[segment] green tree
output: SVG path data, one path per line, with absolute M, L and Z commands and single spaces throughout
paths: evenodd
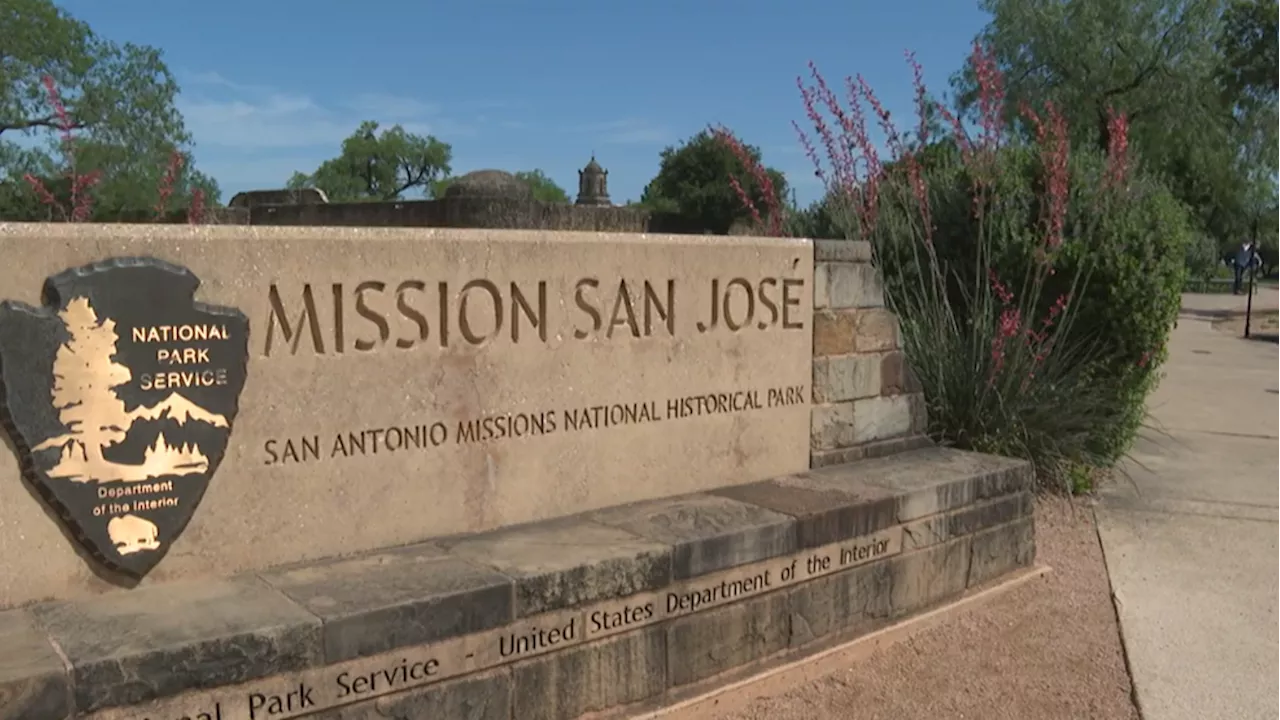
M 662 151 L 659 171 L 642 193 L 641 204 L 655 211 L 674 215 L 686 231 L 726 234 L 736 222 L 750 219 L 751 215 L 731 182 L 736 179 L 759 212 L 781 211 L 788 196 L 786 180 L 782 173 L 772 168 L 765 169 L 773 188 L 773 197 L 767 197 L 762 186 L 730 144 L 723 142 L 711 131 L 703 131 L 676 147 L 668 147 Z M 758 148 L 742 143 L 741 148 L 756 166 L 762 166 L 761 154 Z
M 1217 44 L 1223 56 L 1218 72 L 1218 80 L 1229 101 L 1265 107 L 1269 103 L 1274 103 L 1274 96 L 1280 83 L 1280 71 L 1278 55 L 1277 34 L 1280 29 L 1280 11 L 1276 0 L 1234 0 L 1227 5 L 1222 15 L 1222 27 Z
M 528 184 L 532 190 L 534 199 L 540 201 L 550 203 L 567 203 L 570 199 L 567 192 L 539 169 L 535 169 L 531 171 L 522 171 L 514 173 L 514 177 Z
M 1243 138 L 1244 156 L 1253 155 L 1271 162 L 1242 162 L 1246 179 L 1239 195 L 1235 196 L 1245 235 L 1266 243 L 1273 239 L 1262 237 L 1267 231 L 1274 233 L 1277 194 L 1275 186 L 1277 134 L 1277 94 L 1280 89 L 1280 77 L 1277 36 L 1280 29 L 1280 11 L 1276 0 L 1232 0 L 1224 10 L 1217 45 L 1222 57 L 1217 70 L 1217 79 L 1224 104 L 1230 109 L 1237 134 Z
M 95 34 L 88 25 L 55 6 L 51 0 L 6 0 L 0 19 L 0 186 L 0 218 L 28 220 L 40 219 L 49 213 L 22 178 L 27 173 L 45 182 L 56 196 L 57 179 L 72 169 L 81 174 L 95 169 L 102 175 L 92 190 L 94 201 L 92 219 L 109 220 L 121 216 L 144 216 L 156 203 L 156 186 L 164 175 L 171 154 L 175 149 L 187 159 L 173 184 L 169 207 L 181 207 L 196 187 L 204 190 L 206 203 L 215 203 L 220 195 L 215 181 L 194 169 L 190 156 L 192 142 L 174 102 L 179 88 L 156 48 L 127 43 L 119 45 Z M 64 137 L 69 133 L 75 135 L 75 151 L 69 158 Z M 57 94 L 51 99 L 44 78 L 51 79 Z
M 982 0 L 981 7 L 992 16 L 978 39 L 992 51 L 1007 80 L 1005 115 L 1021 133 L 1031 131 L 1019 118 L 1018 108 L 1024 103 L 1036 108 L 1051 100 L 1066 115 L 1075 143 L 1088 143 L 1105 151 L 1110 141 L 1109 112 L 1113 110 L 1129 117 L 1129 146 L 1146 165 L 1164 178 L 1177 197 L 1191 209 L 1201 231 L 1225 243 L 1247 232 L 1247 208 L 1261 197 L 1274 196 L 1276 104 L 1275 68 L 1276 0 Z M 952 79 L 962 109 L 973 111 L 981 102 L 976 72 L 970 67 Z
M 314 187 L 323 190 L 332 202 L 385 201 L 400 199 L 403 193 L 416 189 L 424 195 L 429 195 L 438 180 L 449 175 L 452 156 L 451 146 L 431 136 L 423 136 L 407 132 L 398 124 L 378 133 L 379 123 L 368 121 L 361 123 L 354 133 L 343 141 L 340 156 L 323 162 L 310 176 L 296 171 L 287 184 L 288 188 Z

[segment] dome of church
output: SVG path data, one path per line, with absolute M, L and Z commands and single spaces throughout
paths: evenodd
M 474 171 L 460 176 L 449 184 L 445 192 L 445 198 L 464 197 L 501 197 L 517 199 L 532 199 L 532 190 L 527 183 L 523 182 L 510 173 L 501 170 L 488 169 Z

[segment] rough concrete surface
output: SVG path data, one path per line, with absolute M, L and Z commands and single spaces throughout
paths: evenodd
M 1097 514 L 1139 702 L 1146 720 L 1247 720 L 1277 717 L 1278 667 L 1275 640 L 1277 621 L 1277 437 L 1277 348 L 1274 340 L 1243 340 L 1235 323 L 1216 323 L 1184 312 L 1172 338 L 1164 382 L 1149 401 L 1152 428 L 1142 434 L 1125 469 L 1126 477 L 1105 493 Z M 1243 310 L 1244 297 L 1212 297 L 1215 311 Z M 1194 311 L 1207 303 L 1203 296 L 1184 296 L 1184 309 Z M 1273 290 L 1257 305 L 1275 304 Z
M 1086 504 L 1053 498 L 1038 501 L 1036 513 L 1037 560 L 1054 568 L 1044 579 L 1026 583 L 972 612 L 961 614 L 901 644 L 886 647 L 847 669 L 779 695 L 757 699 L 747 711 L 735 714 L 708 710 L 671 716 L 683 720 L 909 720 L 922 719 L 1033 720 L 1136 720 L 1102 557 L 1090 509 Z

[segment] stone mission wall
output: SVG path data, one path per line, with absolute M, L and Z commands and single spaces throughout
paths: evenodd
M 870 244 L 862 241 L 818 241 L 814 242 L 815 262 L 813 352 L 813 407 L 811 421 L 811 467 L 818 468 L 928 446 L 926 405 L 917 380 L 910 370 L 901 348 L 898 318 L 886 308 L 879 273 L 872 265 Z
M 412 201 L 259 205 L 249 209 L 248 225 L 356 227 L 434 227 L 622 232 L 640 233 L 650 231 L 650 216 L 646 211 L 625 207 L 598 207 L 542 202 L 525 198 L 493 197 L 448 197 L 438 200 L 416 200 Z

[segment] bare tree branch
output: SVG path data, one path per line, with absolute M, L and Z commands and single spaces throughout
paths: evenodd
M 64 129 L 56 115 L 6 122 L 0 122 L 0 134 L 10 130 L 21 131 L 36 128 L 42 128 L 60 130 Z M 87 123 L 73 120 L 69 129 L 76 130 L 88 127 Z

